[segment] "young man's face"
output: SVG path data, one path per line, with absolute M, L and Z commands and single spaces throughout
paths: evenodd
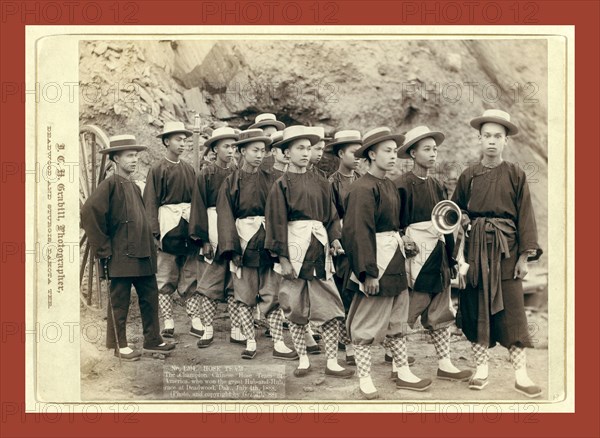
M 321 159 L 323 155 L 324 145 L 324 141 L 319 141 L 319 142 L 312 146 L 311 149 L 310 164 L 315 165 L 320 162 Z
M 270 136 L 274 133 L 278 131 L 278 130 L 276 126 L 264 126 L 261 128 L 263 131 L 263 132 L 266 136 Z
M 431 137 L 426 138 L 422 139 L 414 146 L 413 146 L 409 152 L 415 163 L 424 168 L 429 169 L 434 167 L 437 157 L 438 152 L 437 147 L 435 140 Z
M 280 148 L 274 147 L 272 151 L 272 152 L 275 162 L 279 163 L 283 165 L 289 164 L 290 160 Z
M 186 139 L 186 135 L 182 133 L 175 133 L 170 135 L 164 140 L 167 150 L 174 154 L 174 155 L 179 156 L 184 152 L 185 148 Z
M 289 157 L 290 164 L 292 164 L 299 168 L 303 168 L 308 166 L 311 155 L 311 145 L 310 140 L 306 139 L 299 139 L 292 142 L 289 147 L 285 150 L 285 154 Z
M 114 161 L 120 173 L 131 174 L 135 172 L 137 166 L 138 156 L 138 152 L 133 150 L 129 151 L 124 151 L 117 154 L 113 157 L 113 161 Z
M 386 140 L 374 146 L 375 147 L 368 151 L 369 156 L 371 159 L 371 166 L 374 166 L 385 172 L 391 171 L 395 167 L 397 158 L 397 145 L 395 141 L 391 140 Z
M 343 166 L 349 169 L 355 170 L 359 167 L 360 159 L 355 157 L 354 154 L 360 147 L 360 144 L 349 144 L 338 151 L 338 156 Z
M 502 156 L 503 150 L 508 140 L 506 133 L 506 128 L 502 125 L 491 122 L 481 124 L 479 139 L 483 156 L 490 159 L 496 159 Z
M 215 153 L 217 158 L 223 162 L 230 163 L 234 155 L 235 148 L 233 144 L 236 140 L 232 138 L 226 138 L 217 141 L 215 145 L 213 145 L 213 149 Z
M 262 162 L 266 152 L 266 148 L 263 142 L 258 141 L 256 142 L 247 143 L 245 147 L 241 148 L 240 152 L 245 162 L 254 167 L 259 167 Z

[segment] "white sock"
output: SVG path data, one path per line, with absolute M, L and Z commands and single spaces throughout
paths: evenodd
M 211 325 L 207 325 L 209 326 L 205 326 L 205 331 L 201 339 L 211 339 L 213 336 L 213 326 Z
M 306 325 L 307 329 L 306 330 L 307 334 L 308 334 L 312 336 L 314 333 L 310 324 L 310 323 Z
M 289 353 L 294 351 L 287 347 L 287 346 L 284 341 L 278 341 L 274 343 L 274 350 L 280 353 Z
M 256 340 L 247 339 L 249 340 L 246 341 L 246 350 L 251 351 L 256 351 L 257 345 Z
M 119 352 L 122 354 L 129 354 L 133 352 L 133 351 L 128 345 L 127 347 L 121 348 L 119 348 Z
M 192 318 L 192 327 L 197 330 L 203 330 L 204 328 L 200 318 L 199 317 L 196 317 Z
M 386 355 L 391 357 L 392 355 L 392 354 L 391 350 L 386 348 L 385 351 L 385 353 Z
M 164 322 L 164 328 L 167 329 L 174 329 L 174 320 L 172 319 L 165 319 Z
M 515 378 L 517 383 L 521 386 L 532 386 L 536 384 L 529 378 L 526 367 L 523 367 L 515 371 Z
M 299 357 L 299 363 L 298 368 L 301 369 L 305 369 L 309 367 L 310 365 L 308 355 L 302 355 L 300 356 Z
M 421 379 L 414 375 L 410 369 L 408 365 L 402 367 L 398 367 L 397 371 L 398 373 L 398 378 L 404 381 L 412 383 L 416 383 L 420 381 Z
M 346 347 L 346 356 L 354 356 L 354 348 L 351 344 L 347 344 Z
M 488 376 L 488 364 L 482 364 L 484 365 L 479 365 L 476 367 L 476 371 L 473 377 L 473 378 L 480 379 L 486 379 Z
M 438 368 L 443 371 L 451 373 L 457 373 L 461 371 L 453 365 L 450 358 L 443 358 L 438 361 Z
M 327 359 L 327 368 L 333 371 L 341 371 L 345 369 L 339 365 L 336 358 L 332 358 L 334 359 Z
M 241 328 L 238 326 L 232 326 L 231 329 L 231 337 L 236 340 L 245 340 L 247 339 L 241 331 Z
M 393 372 L 397 372 L 398 368 L 397 370 L 396 362 L 394 360 L 392 363 L 392 370 Z
M 366 376 L 368 377 L 363 377 L 359 378 L 359 383 L 360 389 L 364 392 L 368 394 L 376 392 L 377 390 L 374 385 L 371 376 Z

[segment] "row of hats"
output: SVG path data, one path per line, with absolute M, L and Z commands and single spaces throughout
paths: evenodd
M 360 144 L 361 146 L 354 154 L 358 157 L 363 157 L 369 148 L 386 140 L 392 140 L 401 146 L 397 155 L 402 158 L 410 158 L 407 151 L 423 138 L 432 137 L 438 146 L 446 139 L 441 132 L 431 130 L 425 126 L 419 126 L 409 131 L 405 135 L 392 133 L 390 129 L 386 127 L 375 128 L 361 137 L 360 132 L 356 130 L 348 130 L 338 131 L 332 139 L 325 137 L 324 128 L 320 127 L 309 127 L 298 125 L 287 127 L 271 113 L 265 113 L 257 116 L 254 123 L 247 130 L 243 131 L 228 127 L 223 127 L 213 130 L 211 137 L 203 143 L 207 149 L 217 141 L 228 138 L 235 140 L 234 145 L 241 146 L 250 142 L 263 142 L 267 147 L 271 146 L 286 149 L 292 141 L 299 139 L 308 139 L 312 145 L 325 140 L 334 140 L 326 145 L 326 151 L 336 155 L 339 148 L 349 144 Z M 501 124 L 507 128 L 507 135 L 514 135 L 518 133 L 518 127 L 510 121 L 510 115 L 503 111 L 495 109 L 485 110 L 482 116 L 474 118 L 469 124 L 476 129 L 480 129 L 482 124 L 490 122 Z M 124 150 L 144 150 L 147 146 L 137 145 L 133 135 L 121 135 L 110 138 L 110 147 L 99 152 L 108 153 Z M 192 135 L 191 131 L 186 129 L 182 122 L 167 122 L 164 126 L 163 130 L 157 137 L 161 138 L 167 135 L 175 133 L 182 133 L 188 137 Z M 261 128 L 265 126 L 277 126 L 278 131 L 270 136 L 265 135 Z

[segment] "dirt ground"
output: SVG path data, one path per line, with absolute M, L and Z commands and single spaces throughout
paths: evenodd
M 177 344 L 175 351 L 167 358 L 144 354 L 140 361 L 119 365 L 119 361 L 104 345 L 106 322 L 102 316 L 87 310 L 82 310 L 82 324 L 100 328 L 92 343 L 83 343 L 81 358 L 82 362 L 81 387 L 83 400 L 160 400 L 166 398 L 163 391 L 163 371 L 166 365 L 241 365 L 254 370 L 272 370 L 274 365 L 285 366 L 285 390 L 283 398 L 287 400 L 362 400 L 358 387 L 358 378 L 340 379 L 325 376 L 324 372 L 326 359 L 324 353 L 310 356 L 312 372 L 304 378 L 297 378 L 292 375 L 298 361 L 284 361 L 272 359 L 272 339 L 264 337 L 264 330 L 257 329 L 258 354 L 252 361 L 241 360 L 242 345 L 229 343 L 229 321 L 225 305 L 220 305 L 215 322 L 215 340 L 209 348 L 199 350 L 196 345 L 198 339 L 188 334 L 190 324 L 183 308 L 175 305 L 176 333 L 174 340 Z M 490 350 L 490 383 L 484 391 L 470 391 L 466 383 L 435 380 L 436 362 L 435 350 L 427 335 L 421 330 L 416 330 L 409 338 L 409 354 L 415 357 L 416 363 L 411 368 L 417 376 L 433 378 L 433 385 L 425 392 L 397 390 L 390 378 L 391 365 L 384 362 L 384 349 L 378 345 L 372 348 L 373 361 L 372 376 L 383 400 L 423 401 L 432 400 L 528 400 L 513 389 L 514 375 L 506 349 L 499 347 Z M 528 350 L 528 369 L 533 380 L 543 388 L 542 399 L 547 399 L 548 363 L 547 336 L 547 312 L 528 309 L 528 315 L 532 336 L 537 348 Z M 454 328 L 452 339 L 452 357 L 456 366 L 462 369 L 475 369 L 470 345 L 458 329 Z M 132 302 L 128 331 L 129 345 L 141 349 L 142 345 L 141 323 L 137 304 Z M 338 355 L 340 364 L 344 364 L 344 352 L 340 351 Z M 289 333 L 285 331 L 286 344 L 292 345 Z M 92 337 L 88 332 L 88 341 Z

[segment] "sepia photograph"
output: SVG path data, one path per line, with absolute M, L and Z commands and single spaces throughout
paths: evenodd
M 307 402 L 327 400 L 352 403 L 517 401 L 542 402 L 557 399 L 549 392 L 551 309 L 549 303 L 549 41 L 541 36 L 476 37 L 470 36 L 322 37 L 315 33 L 309 37 L 232 37 L 212 40 L 189 37 L 85 38 L 78 41 L 79 131 L 79 320 L 84 330 L 79 343 L 81 401 L 166 401 L 238 400 Z

